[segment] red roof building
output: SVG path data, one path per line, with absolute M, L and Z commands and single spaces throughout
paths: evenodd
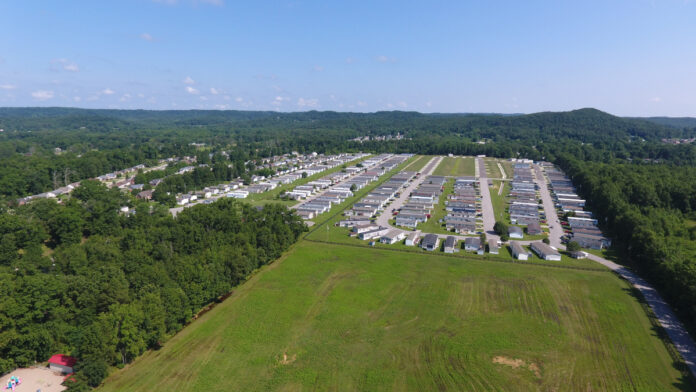
M 58 371 L 65 374 L 73 373 L 73 366 L 76 364 L 77 360 L 76 358 L 66 355 L 62 354 L 57 354 L 52 356 L 49 360 L 49 367 L 51 370 Z

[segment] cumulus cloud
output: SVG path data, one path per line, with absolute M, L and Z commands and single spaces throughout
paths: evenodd
M 142 33 L 140 36 L 140 38 L 146 41 L 150 41 L 150 42 L 154 40 L 154 37 L 148 33 Z
M 7 90 L 12 90 L 16 88 L 16 86 L 11 84 L 1 84 L 0 87 L 0 89 Z
M 51 61 L 51 68 L 56 71 L 63 70 L 71 72 L 79 72 L 79 67 L 76 63 L 72 62 L 67 59 L 63 58 L 58 58 L 60 59 L 55 59 Z
M 41 101 L 43 101 L 54 98 L 54 92 L 50 90 L 39 90 L 31 93 L 31 96 L 36 100 Z
M 189 76 L 188 76 L 182 81 L 184 84 L 188 84 L 191 85 L 195 84 L 195 81 Z
M 193 95 L 199 94 L 199 91 L 197 89 L 190 86 L 186 86 L 186 91 L 190 94 L 195 94 Z
M 109 88 L 105 88 L 105 89 L 101 91 L 101 94 L 108 95 L 112 95 L 116 92 Z
M 217 89 L 213 87 L 210 88 L 210 93 L 214 95 L 216 95 L 220 94 L 220 90 Z
M 289 98 L 281 96 L 276 96 L 272 102 L 270 103 L 275 106 L 279 106 L 284 102 L 288 101 L 289 99 Z
M 121 102 L 125 102 L 131 99 L 131 95 L 127 93 L 125 95 L 124 93 L 120 99 Z
M 225 110 L 229 108 L 229 105 L 225 104 L 216 104 L 214 107 L 215 109 L 220 110 Z
M 309 99 L 299 98 L 297 102 L 297 106 L 301 108 L 305 108 L 309 107 L 310 108 L 314 108 L 318 106 L 318 99 Z

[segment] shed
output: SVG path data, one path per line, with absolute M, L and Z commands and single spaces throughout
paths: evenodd
M 73 373 L 73 368 L 77 361 L 77 359 L 73 357 L 63 354 L 55 354 L 48 361 L 50 370 L 60 372 L 64 374 L 68 374 Z

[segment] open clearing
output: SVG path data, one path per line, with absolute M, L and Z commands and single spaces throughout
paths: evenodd
M 435 170 L 432 175 L 451 176 L 475 176 L 475 165 L 473 157 L 445 157 Z
M 101 391 L 127 391 L 338 390 L 463 390 L 480 391 L 503 390 L 646 390 L 688 390 L 694 386 L 676 370 L 672 359 L 628 285 L 610 272 L 578 271 L 535 266 L 464 260 L 459 258 L 301 241 L 281 260 L 263 269 L 223 302 L 166 343 L 161 350 L 149 352 L 108 379 Z

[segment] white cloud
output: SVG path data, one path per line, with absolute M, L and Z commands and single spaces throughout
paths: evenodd
M 347 57 L 345 60 L 345 61 L 347 64 L 351 64 L 355 62 L 356 61 L 355 59 L 351 57 Z
M 367 103 L 363 101 L 357 101 L 357 106 L 362 107 L 368 106 L 367 105 Z
M 209 98 L 205 96 L 201 96 L 198 98 L 202 101 L 207 101 L 208 99 Z
M 73 99 L 74 102 L 79 102 L 83 99 L 79 96 L 74 96 Z
M 124 93 L 120 99 L 121 102 L 123 102 L 127 101 L 131 99 L 131 95 L 127 93 L 125 95 Z
M 79 66 L 75 63 L 68 60 L 64 58 L 58 58 L 60 59 L 55 59 L 51 61 L 52 65 L 51 68 L 56 71 L 60 70 L 60 69 L 71 72 L 79 72 Z
M 154 37 L 148 33 L 142 33 L 140 36 L 140 38 L 146 41 L 150 41 L 150 42 L 154 40 Z
M 217 6 L 222 6 L 224 5 L 224 1 L 222 0 L 194 0 L 194 3 L 199 4 L 197 3 L 204 4 L 205 4 Z
M 657 103 L 662 101 L 662 98 L 660 97 L 654 97 L 649 100 L 652 102 L 653 102 Z
M 402 101 L 401 101 L 397 103 L 397 107 L 398 106 L 402 108 L 404 108 L 408 107 L 408 104 L 406 102 Z
M 229 108 L 230 107 L 226 104 L 216 104 L 214 107 L 215 109 L 220 110 L 225 110 Z
M 210 88 L 210 93 L 214 95 L 216 95 L 220 94 L 220 91 L 217 89 L 213 87 Z
M 193 95 L 199 94 L 199 91 L 196 89 L 190 86 L 186 86 L 186 91 L 190 94 L 195 94 Z
M 301 108 L 305 108 L 307 107 L 314 108 L 318 106 L 318 99 L 309 99 L 299 98 L 297 102 L 297 106 Z
M 324 67 L 322 66 L 317 65 L 313 67 L 314 71 L 319 72 L 320 72 L 324 71 Z
M 102 89 L 101 94 L 108 95 L 112 95 L 116 92 L 110 89 L 111 88 L 107 88 L 103 90 Z
M 16 88 L 16 86 L 11 84 L 2 84 L 1 86 L 0 84 L 0 89 L 7 90 L 12 90 Z
M 236 96 L 235 101 L 239 103 L 243 102 L 243 98 L 241 97 L 237 97 Z
M 276 96 L 271 104 L 275 106 L 279 106 L 280 105 L 284 102 L 289 100 L 289 98 L 280 96 Z
M 188 84 L 191 85 L 195 84 L 195 81 L 189 76 L 187 76 L 183 81 L 184 84 Z
M 143 93 L 139 93 L 136 95 L 140 98 L 145 98 L 145 95 Z
M 31 93 L 32 97 L 36 100 L 42 101 L 46 100 L 51 99 L 54 97 L 54 92 L 49 90 L 39 90 Z

